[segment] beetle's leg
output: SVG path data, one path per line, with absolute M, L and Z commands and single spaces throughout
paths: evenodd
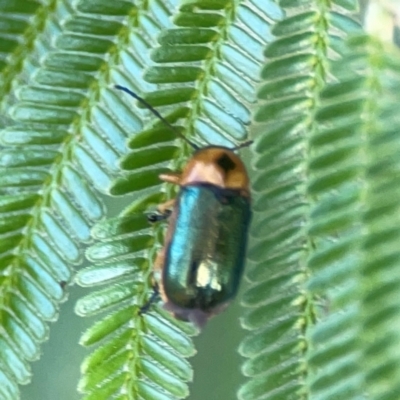
M 160 297 L 159 289 L 157 284 L 156 283 L 153 287 L 153 292 L 149 299 L 148 300 L 139 310 L 139 315 L 142 315 L 148 312 L 148 311 L 153 304 L 159 301 Z
M 147 214 L 147 218 L 148 222 L 153 223 L 161 221 L 168 219 L 172 212 L 171 210 L 166 210 L 165 212 L 161 214 L 159 213 L 153 213 Z
M 171 214 L 171 210 L 174 206 L 176 201 L 176 199 L 171 199 L 157 206 L 157 209 L 161 215 L 166 213 Z
M 171 214 L 171 210 L 175 203 L 175 198 L 161 204 L 157 208 L 159 214 L 154 213 L 148 215 L 148 221 L 152 223 L 167 219 Z M 181 175 L 177 174 L 160 174 L 159 176 L 160 180 L 170 183 L 174 184 L 179 185 L 181 180 Z
M 164 248 L 162 248 L 157 254 L 156 258 L 153 265 L 153 272 L 156 276 L 161 273 L 164 263 Z M 156 280 L 154 280 L 153 281 L 153 285 L 158 287 Z M 153 279 L 154 279 L 154 275 L 153 275 Z
M 163 290 L 157 282 L 162 270 L 164 262 L 164 249 L 161 249 L 158 253 L 153 266 L 153 277 L 152 275 L 153 292 L 149 299 L 139 310 L 139 315 L 145 314 L 153 304 L 162 299 Z
M 160 174 L 159 176 L 160 180 L 174 184 L 179 185 L 181 180 L 181 175 L 177 174 Z
M 150 223 L 154 223 L 159 221 L 168 219 L 172 212 L 171 210 L 173 207 L 175 203 L 175 199 L 170 200 L 157 206 L 158 213 L 152 213 L 147 215 L 147 218 Z

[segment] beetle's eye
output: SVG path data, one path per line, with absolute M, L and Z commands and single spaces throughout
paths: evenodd
M 232 161 L 230 157 L 225 153 L 223 153 L 216 161 L 216 162 L 223 170 L 226 173 L 231 170 L 235 169 L 236 164 Z

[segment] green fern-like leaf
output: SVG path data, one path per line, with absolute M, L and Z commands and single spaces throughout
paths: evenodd
M 312 394 L 320 399 L 331 398 L 333 393 L 339 398 L 395 399 L 399 396 L 398 378 L 399 374 L 397 321 L 397 300 L 393 295 L 398 292 L 398 258 L 397 209 L 399 169 L 398 164 L 398 137 L 399 125 L 394 98 L 398 97 L 399 82 L 399 55 L 374 40 L 361 37 L 352 41 L 349 54 L 335 66 L 334 71 L 340 82 L 329 86 L 323 93 L 323 102 L 317 116 L 321 129 L 312 137 L 315 153 L 310 164 L 311 179 L 309 192 L 317 201 L 313 203 L 311 233 L 319 247 L 308 263 L 314 275 L 308 284 L 313 292 L 324 295 L 326 306 L 320 309 L 321 322 L 311 330 L 312 350 L 310 355 L 311 373 L 310 378 Z
M 27 383 L 30 379 L 30 362 L 39 356 L 39 345 L 49 336 L 46 322 L 56 319 L 59 302 L 64 300 L 64 286 L 71 278 L 71 267 L 80 262 L 82 257 L 80 243 L 90 241 L 90 227 L 103 215 L 104 207 L 96 190 L 107 191 L 111 178 L 116 171 L 116 160 L 125 150 L 126 131 L 120 128 L 106 110 L 115 98 L 111 95 L 103 94 L 106 104 L 97 101 L 101 92 L 98 82 L 106 82 L 116 60 L 105 59 L 126 43 L 127 34 L 123 24 L 126 15 L 138 9 L 128 2 L 119 2 L 102 9 L 100 2 L 88 4 L 82 1 L 73 4 L 60 2 L 7 2 L 0 2 L 2 19 L 15 27 L 12 35 L 14 46 L 8 46 L 7 63 L 1 72 L 3 94 L 1 109 L 6 110 L 2 116 L 0 168 L 1 180 L 0 189 L 1 253 L 2 267 L 0 301 L 1 305 L 0 320 L 2 325 L 0 358 L 1 396 L 8 399 L 19 398 L 17 383 Z M 98 19 L 102 12 L 107 15 L 100 24 Z M 134 122 L 138 126 L 142 122 L 137 117 Z M 118 109 L 124 108 L 119 102 Z
M 254 207 L 255 213 L 252 234 L 253 238 L 249 256 L 252 266 L 247 275 L 252 284 L 244 295 L 244 304 L 250 308 L 243 320 L 244 327 L 252 331 L 241 344 L 241 353 L 250 359 L 243 365 L 243 373 L 252 378 L 239 390 L 240 399 L 299 399 L 308 397 L 307 380 L 308 364 L 306 332 L 314 320 L 314 300 L 307 290 L 306 286 L 308 271 L 306 260 L 314 245 L 308 240 L 307 229 L 309 222 L 309 201 L 306 189 L 308 174 L 306 161 L 309 156 L 309 135 L 317 129 L 315 117 L 320 94 L 328 74 L 329 56 L 338 52 L 342 53 L 340 42 L 330 34 L 334 30 L 344 36 L 359 27 L 340 7 L 344 5 L 334 2 L 328 7 L 325 2 L 315 2 L 312 8 L 305 9 L 300 6 L 300 2 L 285 2 L 280 4 L 287 8 L 289 16 L 276 24 L 271 31 L 277 37 L 265 51 L 268 62 L 262 72 L 263 83 L 258 95 L 262 103 L 255 115 L 256 122 L 262 123 L 255 129 L 260 135 L 256 143 L 257 158 L 253 164 L 256 170 L 253 187 L 256 197 Z
M 244 5 L 230 1 L 211 2 L 197 1 L 195 2 L 183 2 L 178 13 L 174 17 L 175 28 L 163 32 L 158 39 L 160 46 L 152 51 L 151 57 L 158 64 L 146 70 L 145 79 L 150 82 L 160 84 L 174 84 L 173 88 L 160 89 L 147 95 L 146 99 L 154 105 L 169 105 L 186 102 L 190 105 L 185 116 L 185 131 L 188 135 L 201 138 L 209 143 L 231 145 L 232 141 L 245 139 L 247 134 L 244 126 L 250 122 L 250 112 L 244 105 L 254 101 L 254 85 L 257 81 L 265 38 L 255 34 L 249 29 L 240 28 L 240 18 L 247 14 L 250 22 L 253 17 L 258 23 L 257 29 L 266 28 L 268 23 L 256 14 L 252 15 L 254 7 L 251 3 Z M 249 23 L 246 28 L 252 27 Z

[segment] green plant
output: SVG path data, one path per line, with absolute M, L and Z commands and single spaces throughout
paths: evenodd
M 187 398 L 192 371 L 187 359 L 195 353 L 191 337 L 198 333 L 191 325 L 178 322 L 158 307 L 143 318 L 136 313 L 151 293 L 151 271 L 153 259 L 163 240 L 163 226 L 149 227 L 143 213 L 175 194 L 175 189 L 159 183 L 158 174 L 167 170 L 179 170 L 190 155 L 190 149 L 151 114 L 112 86 L 120 83 L 140 93 L 183 133 L 198 143 L 230 145 L 254 137 L 253 157 L 247 157 L 254 191 L 254 212 L 247 274 L 248 286 L 241 300 L 247 308 L 241 322 L 247 333 L 239 351 L 246 359 L 241 370 L 249 378 L 238 392 L 239 399 L 399 399 L 400 387 L 398 292 L 400 288 L 398 232 L 399 130 L 398 104 L 400 60 L 397 49 L 365 35 L 356 17 L 357 2 L 349 0 L 282 0 L 278 3 L 255 0 L 150 0 L 134 1 L 78 0 L 0 0 L 0 251 L 0 399 L 19 398 L 19 385 L 30 381 L 30 362 L 38 357 L 41 343 L 48 338 L 49 321 L 56 320 L 59 304 L 66 299 L 67 284 L 74 278 L 81 286 L 99 286 L 77 302 L 76 312 L 98 320 L 82 335 L 82 345 L 98 345 L 84 361 L 79 388 L 85 399 L 162 399 Z M 123 196 L 133 204 L 109 212 L 110 196 Z M 90 265 L 76 272 L 86 246 Z

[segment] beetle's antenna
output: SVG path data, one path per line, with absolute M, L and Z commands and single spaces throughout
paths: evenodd
M 123 86 L 119 85 L 115 85 L 115 89 L 121 90 L 138 100 L 138 101 L 144 105 L 167 126 L 178 136 L 182 138 L 185 141 L 193 148 L 198 151 L 199 147 L 195 144 L 193 143 L 188 139 L 172 125 L 155 109 L 145 100 L 141 97 L 129 89 Z
M 241 144 L 230 149 L 230 150 L 234 151 L 242 148 L 250 146 L 253 142 L 253 140 L 248 140 L 250 141 L 247 141 Z

